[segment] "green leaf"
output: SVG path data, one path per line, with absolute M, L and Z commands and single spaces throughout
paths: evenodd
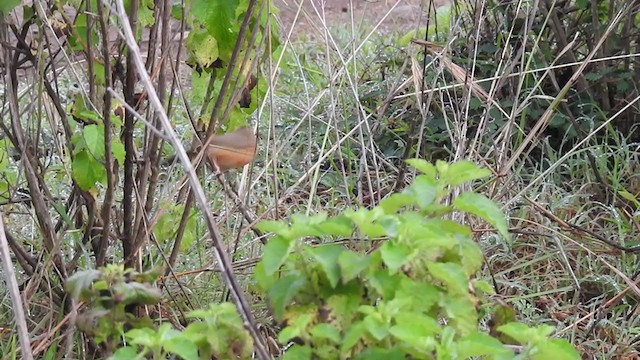
M 115 351 L 113 355 L 108 358 L 108 360 L 127 360 L 136 359 L 138 354 L 135 348 L 130 346 L 124 346 Z
M 299 274 L 291 274 L 283 277 L 276 281 L 271 287 L 268 292 L 274 311 L 274 316 L 278 319 L 282 319 L 286 306 L 290 305 L 293 298 L 299 293 L 301 289 L 305 288 L 308 284 L 305 278 Z
M 158 338 L 157 334 L 153 329 L 149 328 L 135 328 L 126 332 L 126 336 L 130 341 L 131 343 L 147 347 L 151 347 L 155 346 L 156 342 L 158 342 Z
M 289 227 L 284 221 L 268 220 L 264 220 L 257 224 L 257 228 L 262 231 L 272 233 L 283 236 L 289 238 L 290 232 Z
M 460 264 L 462 265 L 463 269 L 468 276 L 470 276 L 480 271 L 482 265 L 483 259 L 483 255 L 482 250 L 478 244 L 470 238 L 465 236 L 466 237 L 458 237 L 459 244 L 459 248 L 458 252 L 461 259 Z
M 348 351 L 355 346 L 358 342 L 364 335 L 366 330 L 364 324 L 361 322 L 356 323 L 347 330 L 343 340 L 342 345 L 340 348 L 340 352 L 344 353 Z
M 474 162 L 463 160 L 454 163 L 449 166 L 447 172 L 442 181 L 451 186 L 454 187 L 470 181 L 487 177 L 491 175 L 491 171 L 485 168 L 479 168 Z
M 104 160 L 104 127 L 96 125 L 86 125 L 82 131 L 82 135 L 87 149 L 91 155 L 98 160 Z
M 376 340 L 380 341 L 384 339 L 389 333 L 389 326 L 388 322 L 383 319 L 381 313 L 374 312 L 364 317 L 363 324 L 365 328 Z
M 99 162 L 85 150 L 83 150 L 74 156 L 72 164 L 72 176 L 80 188 L 86 191 L 94 188 L 97 182 L 103 183 L 106 182 L 106 171 L 102 163 Z
M 348 250 L 346 250 L 339 255 L 338 262 L 341 272 L 340 270 L 342 282 L 346 284 L 346 283 L 359 276 L 360 273 L 370 265 L 371 261 L 370 257 L 361 255 L 355 252 Z
M 196 29 L 192 29 L 187 37 L 185 46 L 190 56 L 187 62 L 188 64 L 192 64 L 194 62 L 202 68 L 208 68 L 219 58 L 218 43 L 215 38 L 205 30 L 200 30 Z
M 192 5 L 191 13 L 200 23 L 204 25 L 210 35 L 217 41 L 219 54 L 220 59 L 225 62 L 229 60 L 237 37 L 238 25 L 235 16 L 235 11 L 239 2 L 238 0 L 193 0 Z
M 467 294 L 460 295 L 448 294 L 441 300 L 440 304 L 444 309 L 446 315 L 450 320 L 449 324 L 456 332 L 459 335 L 465 336 L 477 330 L 478 324 L 478 314 L 475 303 L 471 301 L 471 296 Z
M 563 339 L 548 339 L 542 342 L 536 347 L 535 352 L 532 352 L 531 357 L 534 360 L 544 360 L 548 359 L 567 360 L 578 360 L 582 358 L 579 353 L 570 343 Z
M 4 0 L 0 1 L 0 13 L 7 15 L 10 12 L 17 6 L 20 4 L 20 0 Z
M 341 339 L 340 332 L 334 324 L 321 323 L 316 325 L 312 328 L 310 333 L 314 338 L 321 339 L 325 339 L 329 340 L 335 344 L 341 344 Z
M 428 316 L 416 313 L 403 312 L 397 315 L 395 319 L 395 325 L 391 327 L 390 332 L 397 339 L 413 347 L 420 352 L 426 353 L 434 348 L 434 336 L 440 333 L 441 329 L 438 321 Z
M 372 238 L 381 237 L 385 235 L 385 229 L 379 224 L 373 222 L 380 218 L 385 213 L 379 208 L 375 208 L 372 210 L 368 210 L 364 208 L 360 208 L 355 211 L 346 210 L 344 215 L 351 219 L 362 232 L 367 236 Z
M 411 308 L 424 312 L 430 311 L 433 306 L 437 303 L 441 293 L 434 285 L 422 282 L 415 281 L 408 278 L 404 278 L 400 281 L 400 285 L 395 294 L 395 299 L 403 300 L 407 299 L 409 304 L 411 304 Z
M 397 244 L 391 241 L 387 241 L 381 246 L 380 251 L 383 262 L 388 266 L 391 273 L 395 273 L 405 264 L 410 260 L 414 253 L 410 248 L 405 245 L 401 244 Z
M 471 213 L 483 219 L 496 228 L 505 239 L 509 239 L 508 227 L 506 219 L 504 215 L 498 206 L 484 195 L 471 192 L 466 192 L 456 198 L 453 203 L 454 207 L 459 210 Z
M 188 337 L 182 334 L 183 333 L 178 333 L 177 335 L 163 341 L 163 346 L 166 351 L 170 353 L 178 355 L 182 358 L 186 360 L 199 360 L 198 352 L 198 348 L 196 344 Z
M 276 236 L 271 239 L 265 244 L 261 262 L 264 264 L 264 270 L 266 275 L 271 275 L 279 269 L 286 259 L 292 250 L 295 243 L 295 240 L 287 239 L 281 236 Z
M 99 279 L 102 273 L 98 270 L 93 269 L 91 270 L 87 270 L 79 271 L 68 277 L 65 283 L 65 289 L 74 299 L 79 300 L 81 293 L 91 288 L 95 280 Z
M 460 340 L 456 345 L 459 358 L 464 359 L 482 356 L 511 353 L 511 351 L 496 339 L 484 333 L 477 331 L 475 331 Z
M 384 199 L 380 202 L 379 207 L 383 209 L 386 214 L 393 214 L 401 208 L 410 205 L 415 204 L 416 200 L 412 195 L 405 193 L 395 193 Z
M 306 360 L 312 358 L 312 351 L 310 347 L 305 345 L 306 346 L 299 345 L 295 345 L 286 350 L 282 358 L 284 360 Z
M 340 268 L 338 264 L 338 259 L 341 253 L 345 251 L 343 247 L 338 245 L 324 245 L 322 246 L 312 247 L 308 248 L 310 253 L 319 264 L 327 277 L 331 286 L 334 288 L 336 287 L 340 278 Z
M 387 348 L 370 348 L 366 349 L 355 357 L 354 360 L 402 360 L 407 359 L 406 354 L 401 350 L 397 348 L 385 349 Z
M 541 325 L 535 328 L 531 328 L 524 324 L 515 322 L 512 322 L 498 327 L 497 330 L 517 341 L 519 344 L 524 345 L 531 343 L 536 343 L 543 340 L 554 331 L 554 327 L 547 325 Z
M 162 295 L 160 290 L 150 284 L 134 282 L 121 282 L 113 285 L 112 289 L 114 293 L 114 298 L 119 298 L 123 304 L 131 304 L 152 305 L 157 304 L 160 300 Z
M 435 181 L 437 175 L 436 168 L 434 165 L 422 159 L 409 159 L 405 161 L 411 166 L 418 170 L 429 178 Z
M 426 265 L 433 277 L 443 282 L 447 288 L 447 292 L 454 294 L 468 294 L 468 278 L 460 265 L 455 263 L 441 263 L 431 262 Z
M 337 216 L 328 219 L 320 224 L 319 226 L 322 231 L 326 235 L 330 235 L 341 236 L 345 237 L 350 236 L 353 232 L 353 223 L 348 217 L 344 216 Z
M 408 195 L 413 197 L 418 206 L 423 209 L 433 204 L 437 198 L 438 194 L 438 185 L 436 181 L 424 175 L 418 175 L 408 189 L 406 189 L 404 193 Z
M 379 294 L 385 298 L 392 298 L 396 292 L 401 283 L 402 274 L 390 274 L 390 272 L 386 270 L 379 270 L 374 272 L 366 277 L 371 285 Z
M 120 164 L 124 164 L 125 156 L 126 152 L 123 144 L 120 140 L 119 138 L 112 138 L 111 146 L 111 150 L 113 154 L 114 159 Z
M 278 336 L 278 341 L 281 343 L 286 343 L 292 339 L 296 337 L 307 338 L 307 329 L 308 327 L 314 319 L 314 314 L 306 313 L 302 314 L 296 314 L 292 319 L 287 322 L 288 326 L 281 331 Z

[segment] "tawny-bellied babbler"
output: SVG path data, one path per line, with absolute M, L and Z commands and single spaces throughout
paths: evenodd
M 224 172 L 233 168 L 240 168 L 251 162 L 255 156 L 257 143 L 257 139 L 252 130 L 246 127 L 243 127 L 233 132 L 220 135 L 215 135 L 207 148 L 206 153 L 218 172 Z

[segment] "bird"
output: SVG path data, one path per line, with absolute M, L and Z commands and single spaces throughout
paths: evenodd
M 214 135 L 206 151 L 209 160 L 214 164 L 215 170 L 219 173 L 223 173 L 230 169 L 240 168 L 250 163 L 254 158 L 256 153 L 257 139 L 252 130 L 246 127 L 243 127 L 233 132 L 219 135 Z

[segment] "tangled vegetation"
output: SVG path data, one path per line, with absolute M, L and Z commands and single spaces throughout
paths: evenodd
M 391 31 L 368 15 L 357 21 L 360 5 L 344 8 L 350 23 L 330 23 L 312 3 L 295 7 L 293 22 L 284 24 L 275 5 L 263 0 L 122 1 L 0 1 L 1 136 L 0 141 L 0 251 L 3 279 L 0 312 L 0 353 L 3 359 L 55 358 L 314 359 L 447 359 L 462 358 L 522 359 L 633 358 L 639 355 L 637 263 L 640 201 L 638 107 L 640 4 L 627 1 L 548 0 L 497 2 L 454 1 L 437 7 L 430 0 L 414 8 L 423 15 L 417 23 Z M 212 145 L 226 156 L 256 156 L 251 165 L 236 169 L 207 154 Z M 250 134 L 256 133 L 248 152 L 222 133 Z M 393 17 L 400 1 L 379 15 Z

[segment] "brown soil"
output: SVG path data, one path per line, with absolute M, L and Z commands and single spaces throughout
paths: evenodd
M 323 24 L 322 18 L 326 19 L 326 23 L 329 28 L 342 24 L 346 27 L 351 27 L 352 5 L 353 7 L 353 20 L 356 25 L 366 23 L 370 25 L 374 25 L 384 18 L 379 30 L 383 31 L 396 30 L 408 30 L 424 24 L 429 6 L 436 8 L 450 2 L 449 0 L 325 0 L 275 0 L 275 4 L 280 10 L 279 18 L 282 23 L 281 29 L 284 35 L 288 34 L 293 25 L 292 38 L 300 34 L 317 35 L 322 34 Z M 302 3 L 301 10 L 296 18 L 300 2 Z

